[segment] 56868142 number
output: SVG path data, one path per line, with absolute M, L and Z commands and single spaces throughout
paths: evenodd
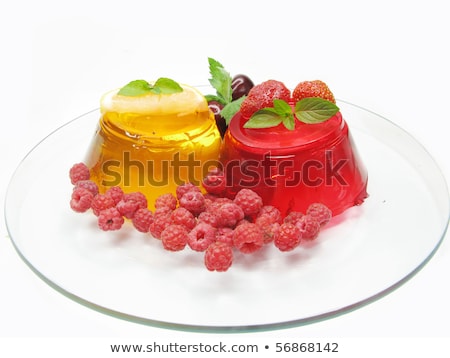
M 276 343 L 276 349 L 275 347 L 277 353 L 282 352 L 286 352 L 284 353 L 290 352 L 297 353 L 295 352 L 304 353 L 308 352 L 325 353 L 338 353 L 338 343 L 315 343 L 311 342 L 309 343 Z

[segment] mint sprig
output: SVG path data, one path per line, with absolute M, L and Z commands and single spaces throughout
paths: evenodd
M 208 60 L 209 65 L 209 69 L 211 76 L 209 82 L 214 89 L 215 89 L 217 93 L 218 101 L 224 105 L 229 104 L 232 100 L 232 91 L 231 87 L 232 79 L 231 75 L 226 71 L 224 67 L 221 63 L 214 59 L 209 57 Z
M 175 81 L 171 79 L 167 78 L 161 77 L 152 85 L 144 80 L 135 80 L 130 82 L 119 90 L 118 94 L 121 95 L 134 97 L 144 95 L 151 93 L 156 94 L 170 94 L 182 92 L 183 88 Z
M 231 86 L 232 82 L 232 78 L 230 74 L 219 61 L 209 57 L 208 60 L 211 77 L 208 81 L 216 91 L 216 95 L 206 95 L 205 97 L 209 103 L 211 101 L 216 101 L 220 103 L 224 106 L 220 113 L 225 120 L 227 125 L 229 125 L 230 121 L 239 110 L 241 105 L 246 96 L 243 96 L 235 100 L 232 99 L 232 90 Z
M 336 114 L 340 109 L 333 103 L 321 98 L 312 97 L 310 98 L 305 98 L 297 102 L 295 106 L 295 114 L 291 107 L 286 101 L 278 99 L 274 99 L 273 103 L 274 107 L 267 107 L 257 111 L 250 118 L 244 125 L 244 128 L 268 128 L 277 126 L 282 123 L 289 130 L 294 130 L 295 126 L 295 118 L 300 121 L 309 124 L 314 124 L 324 122 Z

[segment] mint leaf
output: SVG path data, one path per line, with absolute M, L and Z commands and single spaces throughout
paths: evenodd
M 120 95 L 129 96 L 140 96 L 146 94 L 150 92 L 152 87 L 150 85 L 147 81 L 143 80 L 136 80 L 130 82 L 119 90 L 118 94 Z
M 159 94 L 170 94 L 184 91 L 183 88 L 175 81 L 168 78 L 159 78 L 152 87 L 146 80 L 135 80 L 130 82 L 119 90 L 118 93 L 119 95 L 128 96 L 138 96 L 145 95 L 150 93 Z
M 224 105 L 227 103 L 224 103 L 222 98 L 221 98 L 216 95 L 211 95 L 209 94 L 204 96 L 208 103 L 211 101 L 216 101 Z
M 152 89 L 151 88 L 151 92 L 158 94 L 169 94 L 178 93 L 183 91 L 183 88 L 175 81 L 171 79 L 167 78 L 161 77 L 155 83 Z
M 324 122 L 336 114 L 340 109 L 333 103 L 324 99 L 316 97 L 312 97 L 310 98 L 304 98 L 297 102 L 295 106 L 295 114 L 298 120 L 302 122 L 312 124 Z
M 277 113 L 283 116 L 292 116 L 292 109 L 290 105 L 285 101 L 280 99 L 274 99 L 273 102 L 273 107 Z
M 283 125 L 289 130 L 294 130 L 295 128 L 295 121 L 294 117 L 291 112 L 291 115 L 289 116 L 284 117 L 282 120 Z
M 210 73 L 212 77 L 209 81 L 212 87 L 216 89 L 218 97 L 221 98 L 221 103 L 227 104 L 232 101 L 232 92 L 231 85 L 232 79 L 231 75 L 227 72 L 221 63 L 216 60 L 212 58 L 208 58 L 209 66 Z
M 222 117 L 225 119 L 227 125 L 230 125 L 229 124 L 231 120 L 238 111 L 239 111 L 241 104 L 246 97 L 247 96 L 243 96 L 225 105 L 221 112 Z
M 282 116 L 273 108 L 264 108 L 254 113 L 248 121 L 244 124 L 243 128 L 265 128 L 274 127 L 280 124 L 283 120 Z

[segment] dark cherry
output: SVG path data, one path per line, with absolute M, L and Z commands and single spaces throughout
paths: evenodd
M 224 106 L 220 102 L 212 100 L 212 101 L 207 102 L 210 109 L 213 113 L 215 117 L 216 124 L 223 139 L 223 137 L 227 128 L 226 122 L 224 118 L 222 117 L 220 113 Z
M 240 74 L 233 77 L 231 85 L 232 91 L 232 99 L 235 100 L 243 96 L 248 94 L 251 88 L 254 87 L 254 83 L 252 81 L 248 76 L 241 74 Z

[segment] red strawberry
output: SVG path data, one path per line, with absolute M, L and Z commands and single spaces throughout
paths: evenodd
M 263 108 L 268 107 L 273 107 L 273 99 L 281 99 L 287 102 L 290 100 L 290 91 L 282 82 L 274 80 L 269 80 L 257 85 L 252 88 L 249 93 L 246 99 L 242 103 L 240 109 L 242 115 L 247 118 L 251 117 L 254 112 Z
M 336 103 L 335 99 L 333 94 L 328 87 L 323 81 L 317 80 L 312 81 L 305 81 L 298 84 L 294 90 L 292 96 L 294 101 L 296 102 L 304 98 L 313 97 L 319 97 L 323 99 L 327 100 L 333 103 Z

